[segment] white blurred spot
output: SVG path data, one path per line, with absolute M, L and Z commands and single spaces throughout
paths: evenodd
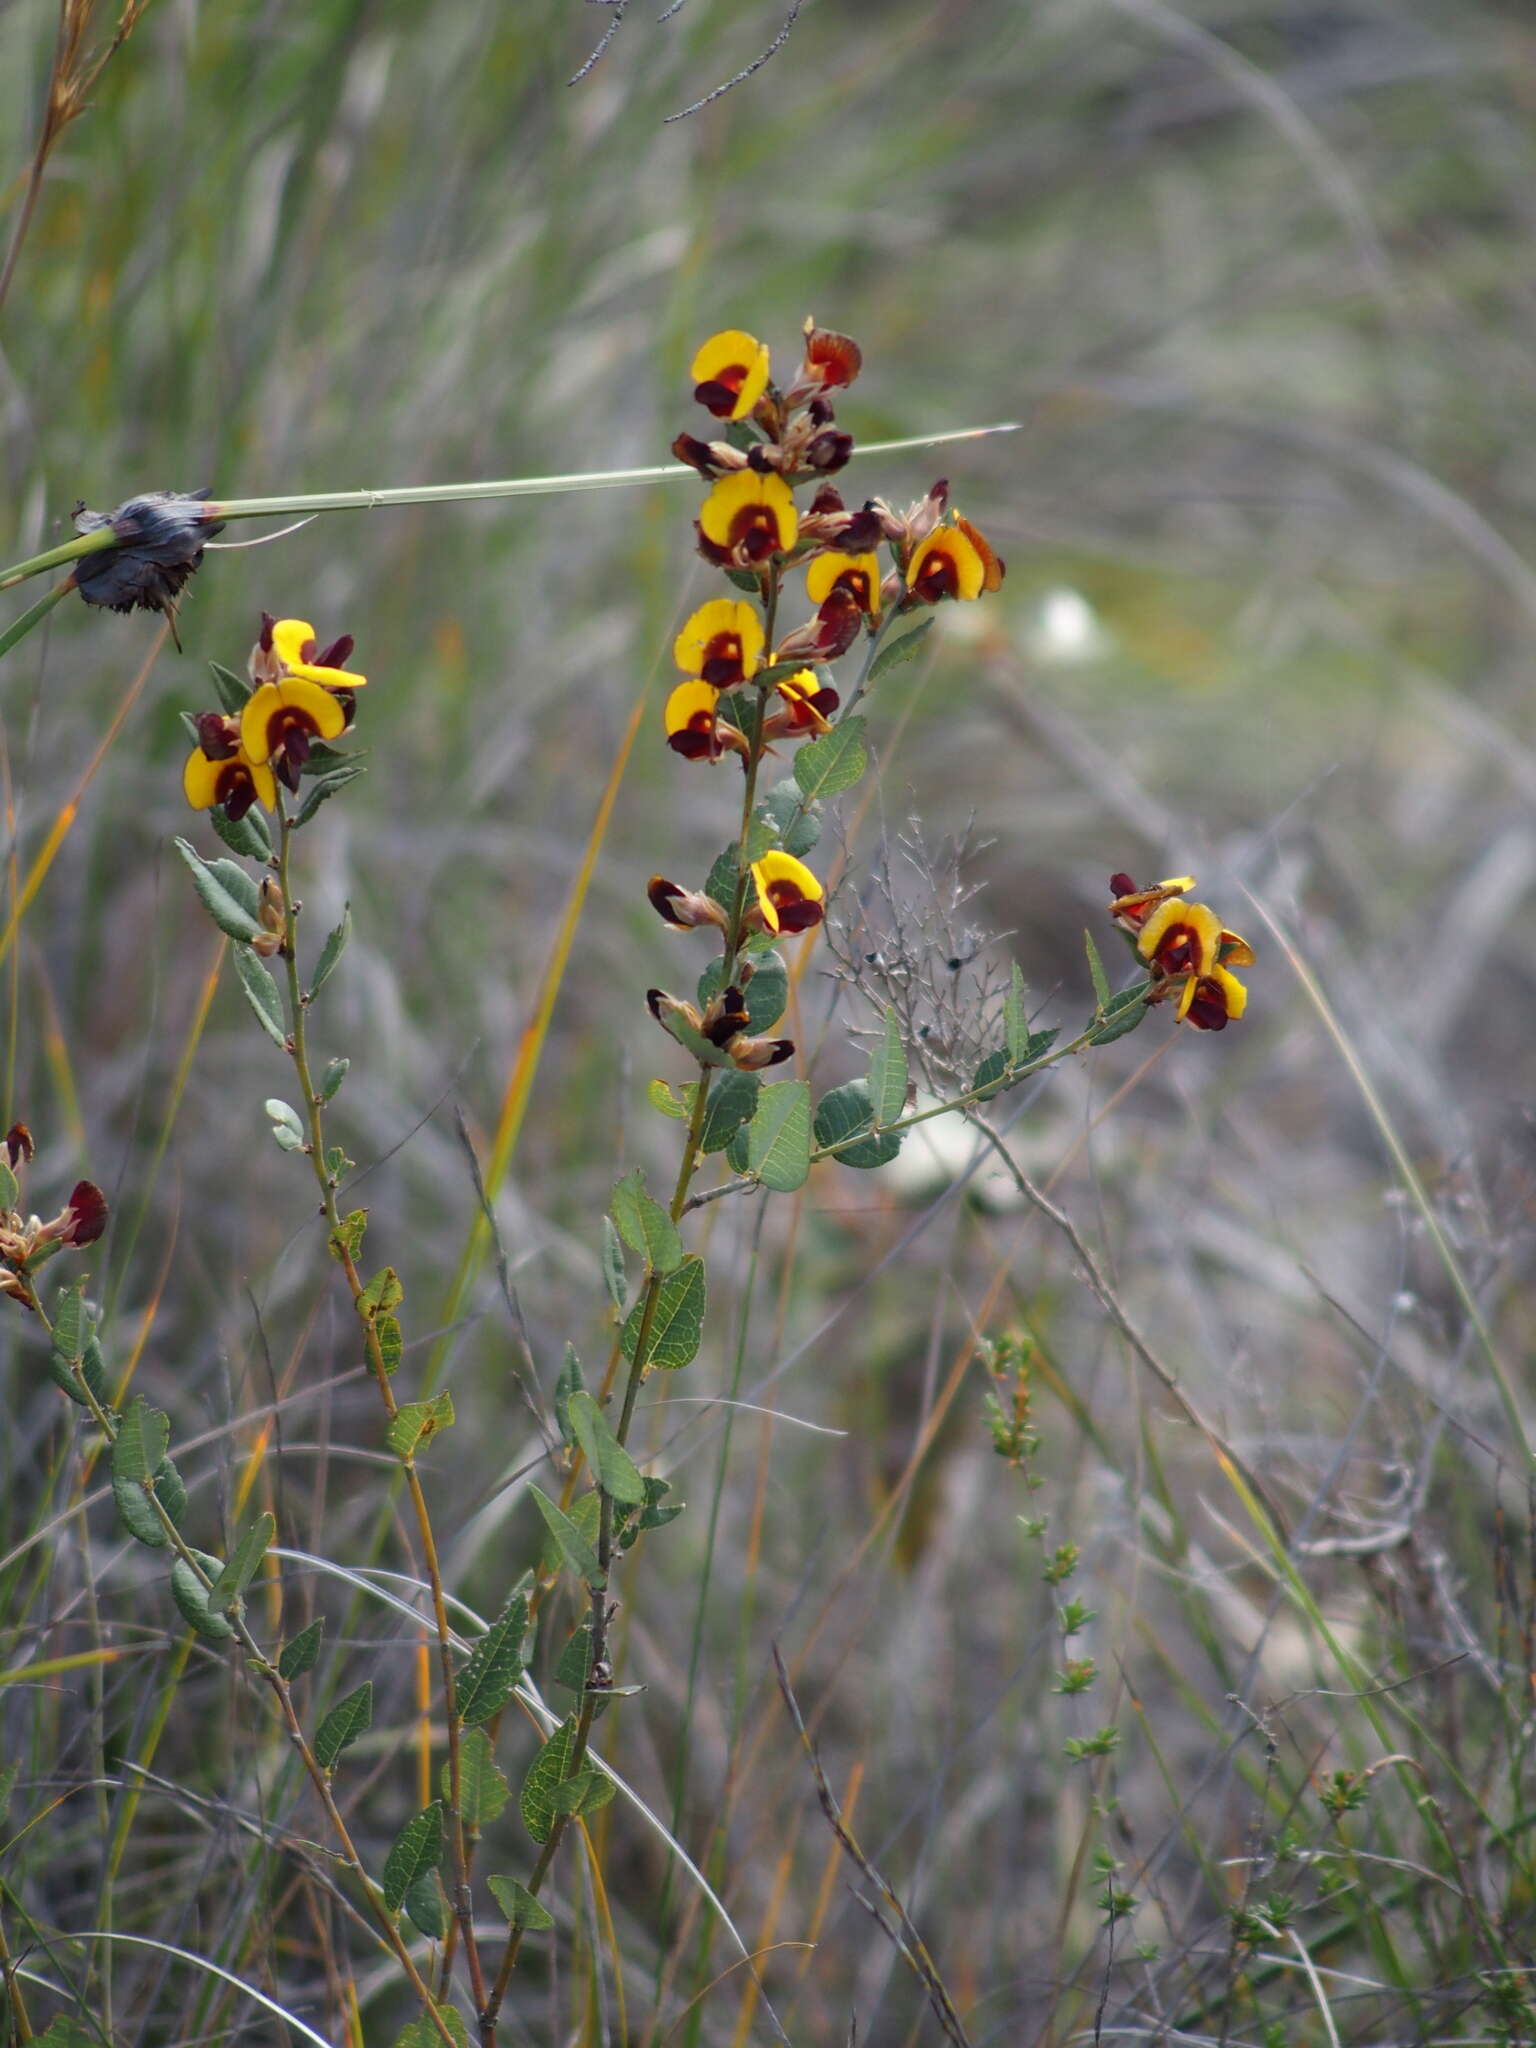
M 1068 586 L 1057 586 L 1042 594 L 1026 634 L 1028 649 L 1038 660 L 1066 665 L 1081 664 L 1100 658 L 1108 652 L 1113 642 L 1090 604 L 1080 591 Z

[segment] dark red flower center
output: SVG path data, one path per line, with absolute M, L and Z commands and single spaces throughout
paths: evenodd
M 822 910 L 819 903 L 806 897 L 792 880 L 785 878 L 770 882 L 766 894 L 777 915 L 780 931 L 796 932 L 811 928 L 822 920 Z
M 1153 957 L 1154 963 L 1164 974 L 1172 976 L 1191 972 L 1197 964 L 1199 956 L 1199 934 L 1192 925 L 1173 922 L 1159 938 Z
M 1210 979 L 1202 979 L 1197 985 L 1196 993 L 1185 1015 L 1187 1021 L 1199 1029 L 1217 1031 L 1224 1029 L 1229 1021 L 1225 996 L 1220 984 Z
M 234 759 L 226 762 L 221 766 L 215 787 L 215 802 L 223 807 L 226 816 L 232 822 L 236 822 L 248 812 L 257 797 L 257 790 L 248 766 L 243 760 Z
M 777 518 L 772 508 L 764 503 L 745 505 L 733 518 L 729 531 L 729 544 L 733 550 L 739 550 L 749 562 L 758 562 L 783 549 Z
M 957 594 L 959 582 L 958 567 L 952 552 L 941 542 L 924 559 L 913 587 L 917 594 L 923 601 L 933 603 Z
M 715 688 L 723 688 L 745 680 L 744 651 L 741 636 L 736 632 L 727 630 L 715 633 L 705 645 L 700 678 Z
M 695 400 L 716 417 L 729 417 L 734 409 L 748 375 L 750 365 L 734 364 L 721 368 L 714 377 L 697 385 L 694 391 Z
M 712 711 L 701 709 L 693 714 L 686 726 L 668 735 L 668 745 L 686 759 L 718 759 L 724 750 L 717 734 L 715 717 Z

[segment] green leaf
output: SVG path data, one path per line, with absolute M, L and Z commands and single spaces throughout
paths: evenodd
M 754 1034 L 766 1033 L 782 1016 L 788 1001 L 788 974 L 782 957 L 775 951 L 765 951 L 752 956 L 750 976 L 741 981 L 748 1031 Z M 707 1006 L 721 988 L 721 962 L 715 960 L 702 974 L 698 983 L 697 996 L 700 1008 Z
M 219 663 L 210 661 L 209 665 L 222 710 L 228 715 L 238 716 L 252 692 L 252 686 L 246 679 Z
M 598 1538 L 602 1497 L 598 1490 L 589 1490 L 572 1502 L 569 1517 L 588 1546 L 594 1546 Z M 554 1537 L 547 1531 L 541 1548 L 540 1565 L 544 1573 L 553 1574 L 562 1568 L 562 1556 Z
M 274 979 L 261 960 L 247 948 L 242 946 L 233 955 L 237 975 L 245 995 L 262 1028 L 279 1048 L 287 1051 L 288 1041 L 281 999 Z
M 36 2048 L 100 2048 L 105 2036 L 71 2016 L 56 2014 L 50 2021 L 43 2033 L 31 2036 Z
M 1006 1047 L 1010 1064 L 1016 1066 L 1021 1065 L 1027 1056 L 1029 1030 L 1025 1007 L 1025 986 L 1021 970 L 1016 960 L 1010 964 L 1010 991 L 1004 1002 L 1003 1015 Z
M 245 1589 L 254 1577 L 266 1552 L 276 1536 L 276 1518 L 269 1512 L 263 1512 L 238 1543 L 214 1583 L 208 1597 L 210 1607 L 230 1614 L 240 1606 Z
M 321 1616 L 311 1623 L 283 1647 L 278 1659 L 279 1673 L 284 1680 L 290 1682 L 307 1673 L 317 1662 L 325 1625 L 325 1618 Z
M 652 1106 L 662 1114 L 674 1120 L 686 1120 L 688 1113 L 686 1107 L 675 1095 L 670 1084 L 658 1078 L 648 1083 L 647 1096 Z
M 392 1377 L 398 1369 L 403 1353 L 403 1337 L 399 1320 L 393 1314 L 380 1314 L 373 1319 L 375 1336 L 383 1369 L 387 1375 Z
M 264 862 L 268 860 L 272 852 L 271 836 L 261 812 L 254 808 L 238 820 L 230 820 L 219 805 L 208 812 L 209 821 L 215 832 L 236 855 Z
M 393 1267 L 385 1267 L 364 1286 L 357 1300 L 358 1312 L 367 1317 L 394 1310 L 403 1302 L 404 1289 Z
M 352 780 L 366 772 L 359 764 L 336 768 L 325 774 L 316 777 L 310 782 L 307 794 L 293 821 L 296 829 L 309 823 L 321 805 Z
M 154 1504 L 157 1498 L 173 1523 L 179 1525 L 186 1506 L 186 1489 L 174 1464 L 168 1456 L 162 1458 L 156 1469 L 152 1489 L 141 1482 L 120 1480 L 114 1467 L 112 1484 L 119 1515 L 129 1534 L 150 1549 L 166 1548 L 170 1540 Z
M 256 918 L 256 886 L 245 873 L 231 862 L 205 863 L 184 838 L 176 837 L 174 845 L 189 868 L 196 893 L 217 926 L 229 937 L 247 942 L 260 935 L 262 929 Z M 249 894 L 231 887 L 229 877 L 237 873 L 249 886 Z
M 512 1928 L 523 1927 L 534 1933 L 551 1930 L 555 1924 L 553 1917 L 537 1898 L 515 1879 L 499 1875 L 490 1875 L 485 1879 L 493 1897 Z
M 804 1183 L 809 1173 L 811 1136 L 810 1087 L 805 1081 L 786 1081 L 766 1085 L 761 1089 L 755 1114 L 744 1130 L 746 1171 L 768 1188 L 780 1192 L 793 1192 Z
M 455 1417 L 451 1394 L 445 1389 L 427 1401 L 402 1404 L 386 1426 L 386 1442 L 403 1463 L 409 1463 L 427 1447 L 436 1435 L 453 1424 Z
M 741 1125 L 749 1120 L 755 1112 L 761 1085 L 760 1078 L 756 1073 L 733 1070 L 713 1080 L 708 1094 L 700 1136 L 700 1152 L 710 1154 L 724 1150 Z
M 794 778 L 808 800 L 823 801 L 853 786 L 862 778 L 867 766 L 867 756 L 863 741 L 866 721 L 862 715 L 855 714 L 844 719 L 829 732 L 801 746 L 794 759 Z
M 637 1169 L 619 1181 L 614 1190 L 611 1207 L 613 1219 L 623 1239 L 659 1273 L 669 1273 L 681 1263 L 683 1252 L 676 1226 L 666 1211 L 645 1190 L 643 1174 Z
M 430 1868 L 422 1873 L 408 1889 L 403 1900 L 403 1910 L 419 1932 L 431 1939 L 440 1940 L 447 1931 L 448 1917 L 445 1897 L 437 1868 Z M 440 2036 L 433 2037 L 440 2042 Z
M 1009 1085 L 1011 1069 L 1009 1057 L 1006 1049 L 998 1049 L 985 1057 L 978 1067 L 972 1085 L 972 1091 L 981 1101 L 989 1100 L 1002 1092 Z
M 392 2048 L 443 2048 L 443 2037 L 430 2016 L 424 2014 L 409 2023 L 396 2039 Z M 456 2048 L 472 2048 L 466 2024 L 456 2009 L 439 2005 L 436 2010 Z
M 206 1590 L 185 1560 L 178 1556 L 171 1568 L 171 1587 L 173 1596 L 184 1619 L 197 1633 L 210 1640 L 221 1641 L 230 1639 L 235 1633 L 228 1619 L 211 1608 Z M 223 1569 L 221 1559 L 194 1549 L 191 1554 L 206 1575 L 216 1581 Z
M 321 1767 L 328 1772 L 333 1770 L 341 1754 L 367 1731 L 372 1724 L 373 1704 L 372 1681 L 364 1681 L 335 1705 L 323 1719 L 313 1742 L 314 1754 Z
M 510 1799 L 511 1787 L 496 1762 L 489 1736 L 480 1727 L 467 1731 L 460 1744 L 460 1813 L 466 1827 L 478 1831 L 498 1817 Z M 451 1768 L 446 1758 L 442 1767 L 441 1782 L 444 1801 L 451 1806 Z
M 573 1519 L 535 1485 L 529 1489 L 564 1565 L 586 1584 L 601 1583 L 603 1575 L 596 1552 Z
M 0 1161 L 0 1210 L 15 1210 L 19 1204 L 20 1196 L 19 1184 L 13 1171 L 4 1161 Z
M 120 1419 L 112 1452 L 113 1478 L 142 1486 L 158 1468 L 167 1454 L 169 1439 L 169 1420 L 165 1413 L 151 1407 L 143 1395 L 137 1395 Z
M 883 1127 L 899 1120 L 905 1110 L 909 1077 L 907 1056 L 897 1016 L 893 1008 L 888 1007 L 884 1010 L 882 1039 L 872 1052 L 868 1074 L 868 1090 L 876 1124 Z
M 611 1801 L 616 1789 L 613 1780 L 591 1763 L 584 1763 L 580 1771 L 562 1781 L 553 1789 L 552 1800 L 558 1811 L 574 1817 L 583 1816 L 599 1809 Z
M 555 1384 L 553 1400 L 557 1424 L 563 1443 L 574 1446 L 575 1438 L 568 1411 L 569 1399 L 584 1385 L 580 1360 L 573 1346 L 567 1341 L 561 1368 Z
M 593 1397 L 584 1391 L 570 1396 L 568 1413 L 578 1441 L 590 1467 L 605 1491 L 615 1500 L 625 1504 L 638 1505 L 645 1499 L 644 1481 L 636 1465 L 618 1439 Z
M 873 1106 L 869 1084 L 862 1080 L 853 1080 L 829 1091 L 817 1105 L 814 1127 L 816 1142 L 821 1148 L 840 1147 L 834 1155 L 839 1162 L 850 1167 L 869 1169 L 889 1163 L 900 1151 L 903 1133 L 884 1132 L 850 1143 L 857 1132 L 870 1130 L 873 1122 Z
M 344 1056 L 333 1060 L 327 1065 L 319 1085 L 318 1093 L 322 1103 L 329 1103 L 337 1093 L 350 1067 L 350 1060 Z
M 732 843 L 717 856 L 710 869 L 705 884 L 705 893 L 729 913 L 734 907 L 739 872 L 737 846 Z
M 426 1871 L 434 1869 L 441 1858 L 443 1847 L 443 1813 L 441 1803 L 434 1801 L 405 1825 L 396 1839 L 386 1859 L 381 1886 L 385 1903 L 391 1911 L 399 1910 L 407 1892 Z
M 302 1141 L 303 1126 L 297 1111 L 280 1098 L 268 1098 L 264 1104 L 264 1110 L 275 1125 L 291 1132 L 294 1137 Z
M 1094 1046 L 1107 1045 L 1135 1029 L 1144 1021 L 1149 1011 L 1145 1000 L 1149 982 L 1142 982 L 1112 997 L 1103 1007 L 1103 1016 L 1087 1042 Z
M 1101 1013 L 1107 1009 L 1111 1001 L 1111 990 L 1100 954 L 1090 931 L 1085 929 L 1084 936 L 1087 959 L 1098 1009 Z
M 554 1675 L 555 1682 L 579 1693 L 585 1689 L 591 1661 L 591 1623 L 589 1618 L 574 1631 L 563 1648 Z
M 805 798 L 797 782 L 791 776 L 776 784 L 759 805 L 759 814 L 775 833 L 775 844 L 801 859 L 813 849 L 821 834 L 820 807 Z
M 602 1219 L 603 1243 L 602 1265 L 606 1292 L 615 1310 L 622 1316 L 626 1308 L 628 1299 L 628 1285 L 622 1241 L 611 1216 L 606 1213 Z
M 698 1256 L 691 1256 L 660 1282 L 648 1329 L 643 1364 L 674 1371 L 688 1365 L 697 1354 L 701 1341 L 707 1294 L 704 1264 Z M 633 1305 L 621 1332 L 621 1348 L 626 1359 L 634 1363 L 647 1299 L 644 1295 Z
M 343 1250 L 355 1261 L 360 1253 L 367 1225 L 368 1211 L 360 1208 L 351 1212 L 343 1218 L 337 1231 L 332 1233 L 330 1243 L 333 1254 L 339 1257 Z
M 558 1811 L 554 1803 L 554 1791 L 564 1778 L 575 1739 L 576 1725 L 574 1717 L 568 1717 L 543 1745 L 534 1758 L 522 1786 L 519 1801 L 521 1817 L 532 1838 L 541 1844 L 547 1841 Z
M 95 1334 L 93 1317 L 83 1300 L 84 1277 L 58 1292 L 54 1303 L 52 1341 L 48 1363 L 49 1376 L 76 1404 L 89 1408 L 91 1404 L 86 1391 L 103 1408 L 109 1400 L 105 1371 Z
M 912 660 L 920 650 L 922 641 L 934 623 L 933 617 L 921 621 L 909 632 L 888 644 L 877 654 L 869 672 L 868 684 L 872 685 L 890 671 Z
M 466 1727 L 480 1724 L 503 1710 L 524 1670 L 524 1644 L 528 1622 L 528 1598 L 520 1591 L 513 1593 L 490 1628 L 476 1642 L 469 1659 L 456 1681 L 456 1704 L 460 1721 Z
M 311 1000 L 317 995 L 339 961 L 351 935 L 352 921 L 349 902 L 345 907 L 341 921 L 329 934 L 322 947 L 309 992 Z

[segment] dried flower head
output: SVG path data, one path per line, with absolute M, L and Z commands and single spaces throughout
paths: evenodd
M 204 545 L 224 528 L 216 509 L 203 502 L 208 493 L 148 492 L 129 500 L 108 514 L 94 513 L 81 504 L 74 509 L 73 524 L 80 535 L 111 527 L 117 544 L 77 559 L 74 570 L 75 585 L 85 602 L 126 613 L 138 608 L 163 612 L 173 623 L 177 598 L 202 561 Z

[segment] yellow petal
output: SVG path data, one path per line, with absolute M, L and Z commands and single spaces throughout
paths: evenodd
M 290 677 L 261 686 L 247 701 L 241 712 L 241 749 L 253 764 L 266 763 L 273 749 L 269 734 L 272 721 L 282 710 L 298 713 L 318 737 L 327 740 L 337 737 L 345 728 L 345 712 L 336 697 L 319 685 L 297 677 Z
M 736 395 L 730 410 L 716 415 L 738 421 L 749 415 L 766 388 L 769 376 L 769 350 L 754 337 L 740 330 L 723 330 L 708 339 L 697 352 L 690 367 L 695 385 L 720 384 Z
M 780 907 L 773 901 L 771 892 L 775 884 L 789 884 L 801 899 L 819 903 L 824 897 L 823 886 L 809 868 L 787 852 L 773 850 L 752 865 L 751 871 L 756 890 L 759 907 L 766 925 L 775 932 L 780 930 Z
M 184 766 L 183 785 L 186 798 L 192 808 L 202 810 L 211 808 L 217 800 L 217 790 L 220 772 L 226 763 L 210 760 L 200 747 L 192 752 Z
M 788 551 L 798 535 L 798 521 L 792 493 L 782 477 L 742 470 L 721 478 L 710 491 L 701 508 L 699 522 L 704 535 L 718 547 L 733 545 L 733 526 L 759 509 L 776 530 L 779 551 Z
M 1232 1020 L 1240 1020 L 1246 1011 L 1247 991 L 1245 985 L 1223 967 L 1217 965 L 1209 978 L 1215 981 L 1223 992 L 1228 1017 Z
M 922 542 L 915 551 L 908 566 L 906 579 L 909 590 L 917 588 L 926 566 L 935 557 L 941 557 L 951 565 L 952 596 L 967 600 L 978 598 L 985 586 L 988 573 L 987 564 L 966 534 L 957 528 L 939 527 Z
M 670 735 L 690 729 L 695 719 L 702 715 L 713 716 L 719 693 L 713 687 L 698 681 L 691 681 L 678 685 L 668 696 L 664 709 L 665 731 Z
M 674 657 L 678 667 L 686 674 L 696 676 L 700 674 L 712 644 L 723 636 L 734 636 L 741 647 L 744 674 L 750 674 L 756 667 L 765 645 L 764 633 L 755 607 L 744 600 L 714 599 L 693 612 L 677 636 L 674 645 Z
M 878 609 L 881 576 L 878 556 L 873 551 L 860 554 L 832 550 L 814 558 L 806 569 L 806 593 L 811 603 L 818 606 L 825 601 L 842 576 L 849 575 L 856 598 L 867 592 L 871 602 L 863 608 L 871 612 Z
M 303 650 L 307 647 L 313 648 L 316 641 L 315 630 L 310 623 L 296 619 L 282 619 L 274 622 L 271 633 L 272 647 L 285 668 L 296 670 L 304 659 Z

